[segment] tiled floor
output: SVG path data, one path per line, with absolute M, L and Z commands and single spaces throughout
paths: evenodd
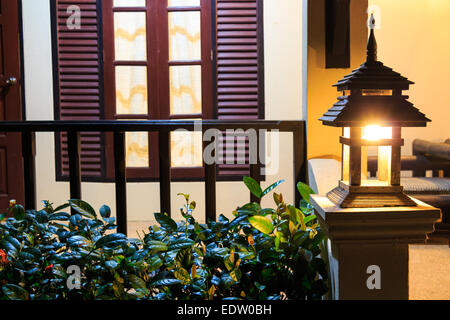
M 448 245 L 410 245 L 410 298 L 418 300 L 450 300 L 450 249 Z
M 450 249 L 448 245 L 436 245 L 410 245 L 410 299 L 417 300 L 450 300 Z M 155 221 L 128 221 L 128 237 L 137 238 L 136 229 L 141 235 L 143 231 L 147 232 L 149 226 L 154 224 Z

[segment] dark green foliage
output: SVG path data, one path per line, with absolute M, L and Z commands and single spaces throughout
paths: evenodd
M 275 208 L 262 208 L 258 203 L 250 203 L 236 209 L 232 221 L 222 215 L 216 221 L 209 221 L 205 224 L 197 222 L 192 215 L 196 205 L 187 194 L 180 194 L 186 201 L 186 205 L 180 210 L 185 221 L 177 223 L 166 214 L 156 212 L 155 217 L 159 225 L 150 227 L 149 232 L 140 239 L 128 239 L 125 235 L 113 233 L 115 220 L 107 206 L 100 207 L 99 216 L 90 205 L 80 200 L 70 200 L 69 203 L 54 209 L 51 203 L 45 201 L 43 210 L 25 212 L 21 206 L 15 205 L 9 209 L 11 218 L 1 215 L 0 219 L 5 219 L 0 225 L 0 300 L 97 299 L 170 299 L 193 300 L 230 299 L 320 299 L 327 291 L 327 268 L 320 256 L 323 234 L 318 225 L 309 201 L 310 188 L 299 184 L 299 190 L 304 198 L 299 209 L 285 203 L 281 194 L 274 193 Z M 80 289 L 68 290 L 67 283 L 70 279 L 69 266 L 79 266 L 81 272 Z M 264 191 L 250 178 L 246 178 L 245 183 L 257 197 L 264 197 L 282 182 L 275 183 Z M 65 210 L 75 209 L 78 214 L 70 215 Z

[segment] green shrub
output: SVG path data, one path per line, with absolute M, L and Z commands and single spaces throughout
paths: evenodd
M 298 188 L 303 198 L 299 209 L 285 203 L 281 194 L 273 193 L 276 208 L 262 208 L 258 203 L 250 203 L 236 209 L 233 221 L 221 215 L 217 222 L 197 223 L 192 214 L 196 206 L 187 194 L 181 194 L 187 203 L 181 211 L 185 221 L 177 223 L 165 214 L 156 213 L 155 217 L 159 224 L 149 228 L 149 233 L 141 235 L 141 239 L 129 239 L 123 234 L 107 232 L 116 228 L 109 207 L 103 206 L 99 211 L 100 217 L 89 204 L 80 200 L 71 200 L 68 204 L 55 208 L 46 200 L 41 211 L 25 211 L 21 205 L 12 205 L 8 212 L 14 217 L 5 219 L 6 215 L 0 216 L 4 222 L 0 224 L 0 300 L 11 299 L 25 300 L 54 299 L 169 299 L 192 300 L 234 299 L 320 299 L 328 290 L 326 285 L 327 275 L 325 263 L 319 258 L 323 234 L 318 225 L 309 202 L 309 196 L 312 190 L 300 182 Z M 244 182 L 253 194 L 261 199 L 281 183 L 280 181 L 263 191 L 252 178 L 245 178 Z M 77 266 L 81 272 L 79 287 L 69 291 L 68 284 L 75 284 L 73 275 L 68 271 L 70 266 Z M 65 209 L 72 209 L 78 214 L 70 215 Z

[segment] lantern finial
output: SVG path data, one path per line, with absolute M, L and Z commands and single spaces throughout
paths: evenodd
M 374 33 L 375 25 L 375 19 L 372 13 L 371 16 L 369 20 L 370 34 L 367 47 L 367 62 L 376 62 L 377 60 L 377 44 Z

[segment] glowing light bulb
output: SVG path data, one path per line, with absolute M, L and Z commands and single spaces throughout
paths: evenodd
M 374 141 L 382 139 L 391 139 L 392 137 L 392 128 L 388 127 L 383 127 L 372 125 L 373 126 L 368 126 L 364 128 L 363 136 L 362 138 L 366 140 Z

